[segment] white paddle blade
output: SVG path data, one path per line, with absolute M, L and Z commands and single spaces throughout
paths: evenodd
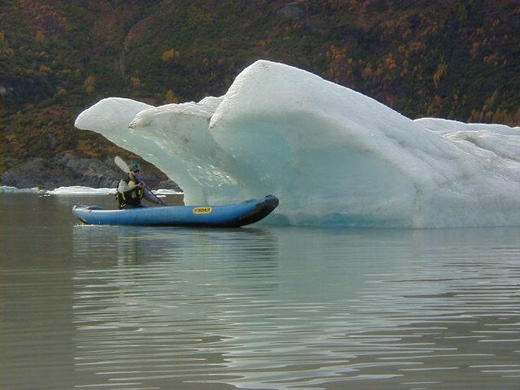
M 123 171 L 126 173 L 129 173 L 130 171 L 128 166 L 124 160 L 118 156 L 117 155 L 114 159 L 115 164 Z

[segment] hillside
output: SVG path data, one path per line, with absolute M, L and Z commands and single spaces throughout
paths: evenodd
M 62 184 L 107 184 L 99 177 L 101 172 L 113 180 L 109 157 L 117 153 L 131 157 L 96 134 L 73 129 L 74 119 L 84 108 L 107 96 L 124 96 L 156 105 L 222 95 L 243 68 L 260 58 L 282 62 L 302 68 L 373 97 L 409 117 L 435 116 L 473 122 L 520 124 L 520 4 L 515 0 L 453 2 L 448 0 L 403 2 L 383 0 L 321 0 L 317 1 L 217 0 L 196 1 L 180 0 L 86 0 L 81 2 L 32 0 L 10 0 L 0 3 L 0 94 L 2 98 L 2 170 L 3 184 L 19 185 L 24 176 L 23 185 L 55 186 Z M 53 183 L 39 172 L 52 170 Z M 165 180 L 158 172 L 153 180 Z

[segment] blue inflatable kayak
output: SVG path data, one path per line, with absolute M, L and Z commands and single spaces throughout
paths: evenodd
M 254 223 L 266 217 L 278 206 L 279 201 L 275 196 L 269 195 L 262 198 L 251 199 L 238 204 L 218 206 L 181 206 L 147 207 L 117 210 L 108 210 L 97 206 L 75 205 L 72 211 L 83 223 L 99 225 L 133 225 L 156 226 L 189 226 L 212 227 L 238 227 Z

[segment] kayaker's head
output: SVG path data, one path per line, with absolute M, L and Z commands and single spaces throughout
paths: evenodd
M 131 162 L 129 166 L 129 168 L 130 172 L 135 173 L 133 174 L 139 173 L 141 169 L 139 164 L 136 162 Z
M 139 164 L 136 162 L 131 162 L 129 165 L 130 174 L 133 176 L 137 176 L 139 173 L 141 169 Z

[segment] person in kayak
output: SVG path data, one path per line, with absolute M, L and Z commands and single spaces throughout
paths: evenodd
M 117 190 L 117 198 L 120 209 L 143 207 L 141 201 L 143 198 L 153 203 L 160 205 L 165 206 L 164 202 L 152 194 L 150 190 L 147 189 L 145 184 L 140 180 L 138 176 L 141 170 L 139 164 L 133 161 L 129 166 L 129 170 L 128 174 L 120 180 Z

